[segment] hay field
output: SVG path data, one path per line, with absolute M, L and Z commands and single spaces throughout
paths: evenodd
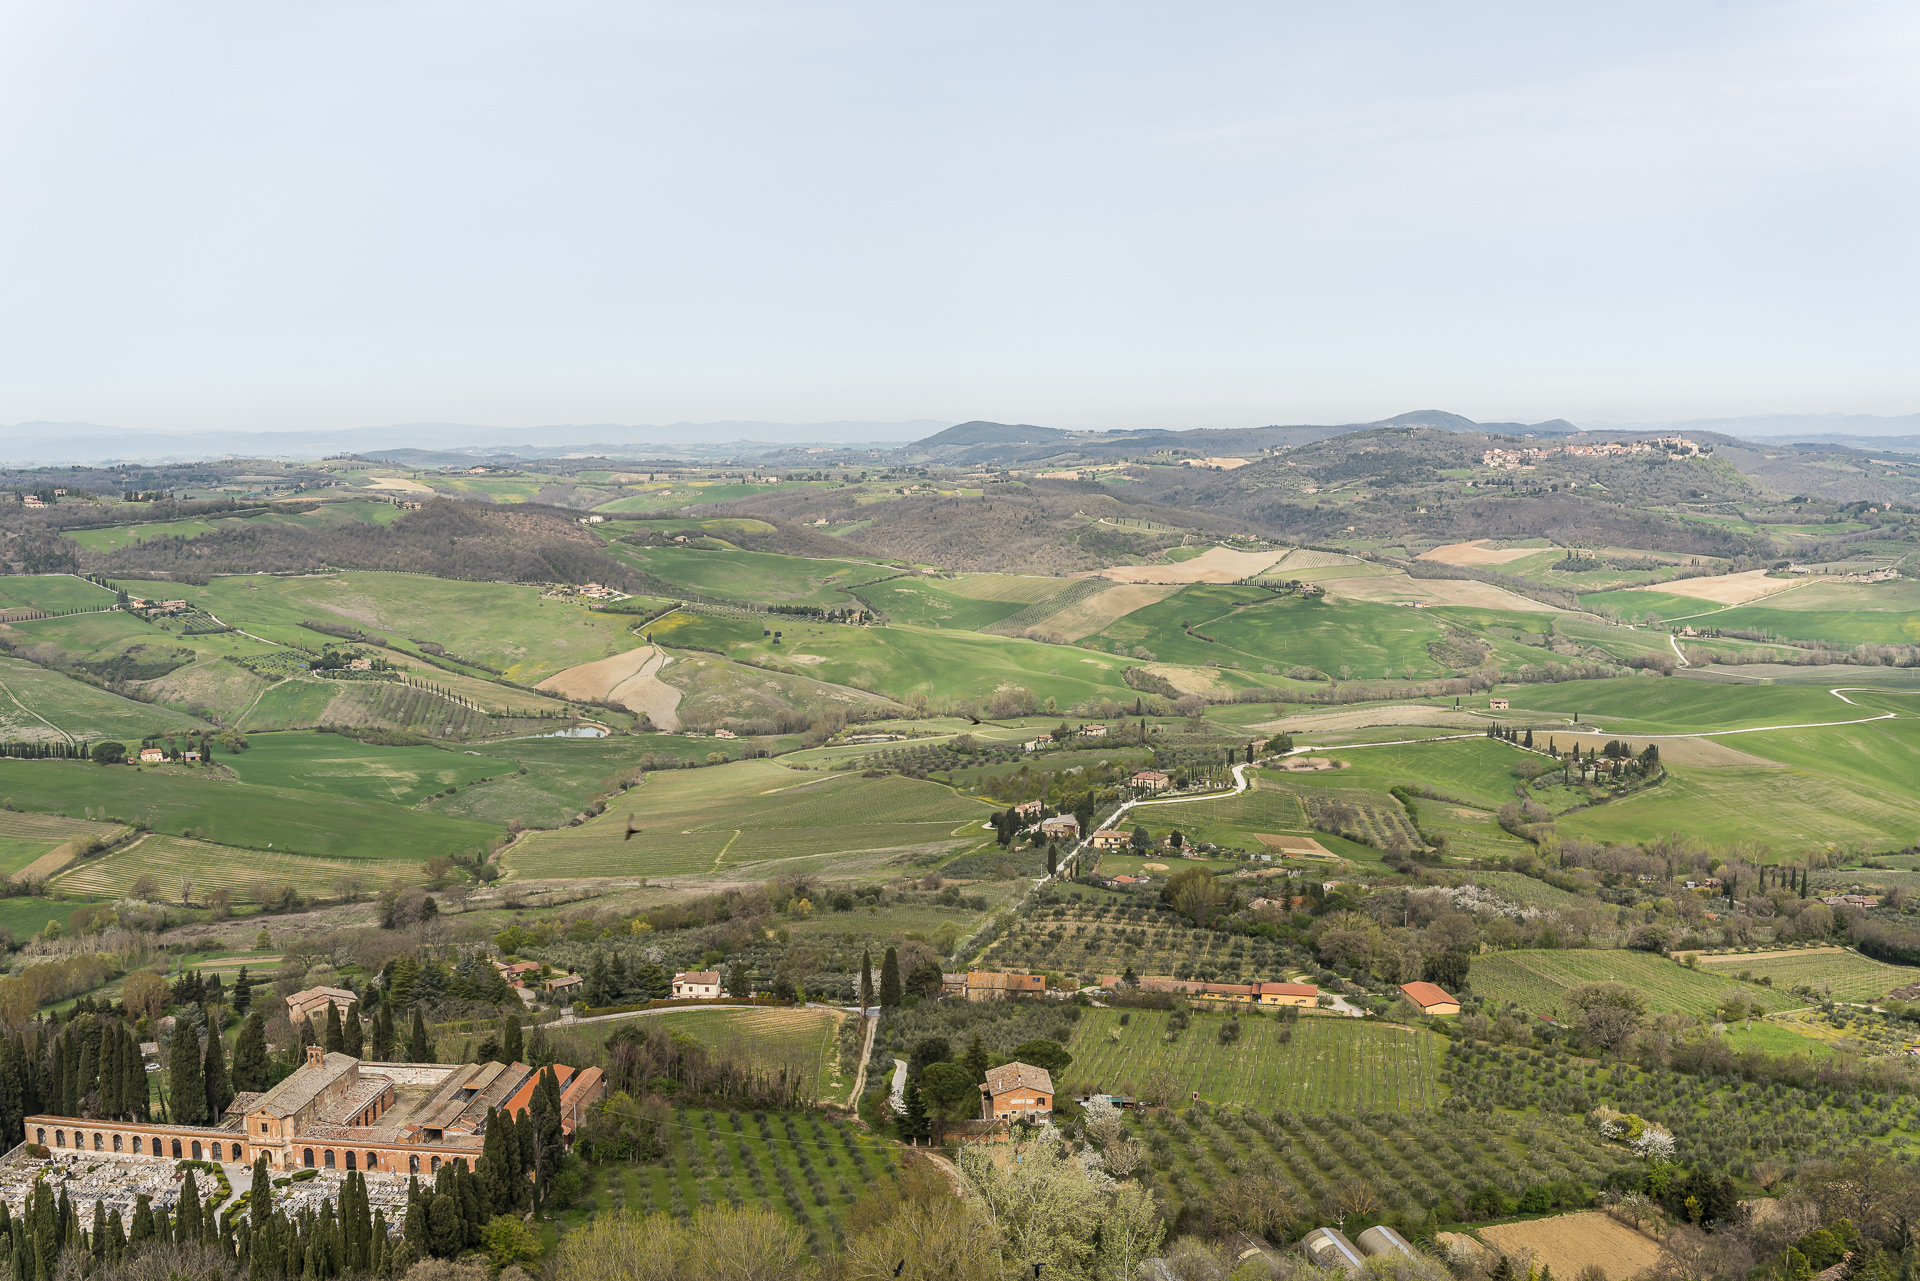
M 1283 552 L 1241 552 L 1222 547 L 1211 547 L 1200 555 L 1176 564 L 1114 566 L 1097 572 L 1097 576 L 1105 577 L 1117 582 L 1168 584 L 1229 583 L 1260 574 L 1282 559 Z
M 1476 580 L 1414 579 L 1401 573 L 1329 580 L 1324 585 L 1330 594 L 1360 600 L 1387 603 L 1420 603 L 1430 606 L 1456 606 L 1528 612 L 1561 613 L 1554 607 Z
M 958 847 L 981 839 L 976 829 L 992 807 L 958 797 L 940 785 L 892 775 L 871 780 L 852 773 L 817 776 L 759 759 L 695 770 L 654 772 L 643 784 L 616 797 L 607 813 L 581 826 L 533 833 L 514 846 L 505 861 L 519 875 L 537 877 L 604 877 L 690 874 L 777 860 L 821 860 L 848 853 L 917 848 Z M 629 820 L 640 833 L 627 837 Z
M 612 702 L 648 716 L 656 727 L 672 733 L 682 725 L 677 711 L 683 692 L 660 679 L 660 672 L 675 659 L 657 646 L 649 644 L 628 652 L 567 669 L 544 680 L 536 688 L 576 700 Z
M 1176 584 L 1127 583 L 1114 585 L 1108 589 L 1075 601 L 1047 616 L 1040 625 L 1070 641 L 1075 641 L 1104 630 L 1114 622 L 1137 610 L 1164 600 L 1179 590 Z
M 1482 539 L 1469 542 L 1441 545 L 1422 553 L 1417 559 L 1458 566 L 1483 566 L 1500 565 L 1534 556 L 1554 548 L 1528 547 L 1492 548 L 1483 545 L 1489 540 Z
M 1643 991 L 1650 1010 L 1695 1015 L 1711 1014 L 1729 984 L 1725 976 L 1695 971 L 1654 954 L 1630 950 L 1514 950 L 1473 957 L 1469 980 L 1473 995 L 1499 1002 L 1512 1001 L 1530 1014 L 1569 1019 L 1573 1012 L 1566 999 L 1567 990 L 1586 983 L 1616 981 Z M 1786 996 L 1776 999 L 1755 989 L 1748 990 L 1771 1008 L 1795 1000 Z
M 1436 706 L 1420 704 L 1390 704 L 1365 708 L 1294 715 L 1250 725 L 1250 729 L 1272 732 L 1298 733 L 1353 730 L 1375 726 L 1424 726 L 1453 731 L 1484 730 L 1486 721 L 1482 718 Z
M 1653 589 L 1662 595 L 1725 605 L 1743 604 L 1806 584 L 1807 580 L 1770 578 L 1767 570 L 1752 570 L 1733 574 L 1674 580 L 1659 584 Z M 1642 589 L 1630 588 L 1622 591 L 1638 591 Z
M 151 874 L 158 878 L 163 899 L 177 902 L 183 877 L 191 877 L 196 902 L 213 888 L 226 888 L 237 901 L 252 901 L 249 885 L 262 880 L 275 887 L 291 885 L 306 896 L 333 896 L 342 878 L 359 878 L 366 893 L 376 893 L 398 879 L 410 884 L 422 880 L 421 863 L 404 859 L 342 860 L 222 846 L 202 841 L 154 833 L 123 849 L 82 863 L 54 878 L 52 884 L 64 893 L 93 895 L 113 899 L 127 897 L 140 875 Z
M 1032 604 L 1052 599 L 1070 586 L 1072 580 L 1038 576 L 979 573 L 962 575 L 950 580 L 936 580 L 941 589 L 954 595 L 971 599 Z
M 1499 1224 L 1479 1229 L 1479 1236 L 1504 1254 L 1517 1255 L 1521 1250 L 1531 1251 L 1536 1264 L 1551 1267 L 1556 1276 L 1573 1278 L 1589 1263 L 1602 1267 L 1609 1281 L 1624 1281 L 1652 1268 L 1660 1257 L 1659 1243 L 1600 1211 L 1583 1211 L 1522 1222 Z

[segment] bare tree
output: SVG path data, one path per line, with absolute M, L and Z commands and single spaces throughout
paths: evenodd
M 193 881 L 191 875 L 183 875 L 180 882 L 181 901 L 183 905 L 190 905 L 192 901 Z

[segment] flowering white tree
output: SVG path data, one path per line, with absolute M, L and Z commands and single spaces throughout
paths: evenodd
M 1656 1161 L 1670 1161 L 1675 1153 L 1675 1142 L 1672 1134 L 1660 1126 L 1649 1123 L 1638 1138 L 1632 1141 L 1631 1147 L 1639 1157 Z

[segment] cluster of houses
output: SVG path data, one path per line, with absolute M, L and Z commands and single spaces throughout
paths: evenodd
M 1109 727 L 1104 724 L 1086 724 L 1069 732 L 1065 739 L 1051 732 L 1042 734 L 1021 744 L 1023 751 L 1032 752 L 1053 746 L 1057 742 L 1062 742 L 1072 739 L 1100 740 L 1108 737 Z
M 1609 442 L 1593 444 L 1572 444 L 1556 447 L 1525 447 L 1517 449 L 1489 449 L 1483 452 L 1483 466 L 1513 468 L 1533 465 L 1556 454 L 1572 457 L 1625 457 L 1638 455 L 1659 456 L 1663 458 L 1696 456 L 1702 451 L 1697 443 L 1683 436 L 1658 437 L 1655 441 Z
M 189 602 L 183 599 L 156 600 L 147 598 L 131 597 L 127 603 L 128 610 L 151 614 L 172 615 L 187 612 L 192 608 Z

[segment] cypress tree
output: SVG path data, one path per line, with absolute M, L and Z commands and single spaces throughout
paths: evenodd
M 264 1032 L 265 1021 L 261 1011 L 255 1010 L 247 1016 L 237 1037 L 229 1083 L 234 1091 L 259 1092 L 268 1088 L 268 1055 Z
M 326 1021 L 323 1042 L 326 1051 L 330 1053 L 344 1052 L 344 1036 L 338 1006 L 330 1000 L 326 1007 Z
M 416 1005 L 413 1010 L 412 1025 L 408 1045 L 409 1062 L 420 1063 L 433 1063 L 433 1050 L 428 1040 L 422 1009 Z
M 35 1253 L 30 1244 L 30 1239 L 25 1232 L 24 1218 L 15 1222 L 11 1234 L 12 1242 L 11 1251 L 14 1281 L 34 1281 L 34 1271 Z
M 374 1020 L 373 1039 L 373 1059 L 377 1061 L 391 1061 L 393 1053 L 394 1031 L 390 1003 L 382 1003 Z
M 523 1109 L 516 1117 L 516 1147 L 518 1159 L 515 1171 L 515 1202 L 517 1210 L 530 1206 L 532 1187 L 528 1177 L 535 1170 L 535 1143 L 532 1111 Z
M 200 1206 L 195 1171 L 189 1169 L 182 1184 L 175 1226 L 175 1242 L 184 1246 L 198 1243 L 202 1230 Z
M 135 1208 L 129 1236 L 129 1246 L 137 1246 L 155 1236 L 156 1225 L 151 1207 L 151 1198 L 146 1194 L 137 1194 Z
M 870 950 L 863 949 L 859 993 L 860 1004 L 863 1011 L 872 1007 L 874 995 L 872 968 Z
M 989 1066 L 989 1056 L 980 1035 L 976 1033 L 972 1038 L 962 1062 L 977 1083 L 983 1083 Z
M 121 1100 L 124 1090 L 124 1069 L 121 1061 L 124 1039 L 117 1028 L 106 1028 L 102 1040 L 102 1049 L 97 1102 L 99 1114 L 103 1117 L 116 1117 L 123 1114 Z
M 136 1036 L 131 1030 L 123 1032 L 126 1042 L 123 1052 L 123 1082 L 122 1103 L 125 1114 L 135 1121 L 144 1122 L 150 1119 L 152 1089 Z
M 493 1108 L 489 1108 L 485 1124 L 483 1152 L 478 1169 L 483 1184 L 487 1206 L 491 1215 L 504 1213 L 510 1208 L 508 1179 L 510 1175 L 506 1145 L 511 1141 L 510 1128 Z
M 902 998 L 902 984 L 896 948 L 889 946 L 884 954 L 879 987 L 879 1002 L 883 1008 L 894 1008 L 900 1005 Z
M 177 1022 L 172 1038 L 169 1056 L 168 1101 L 171 1121 L 176 1125 L 197 1126 L 206 1124 L 207 1093 L 203 1073 L 201 1051 L 195 1029 L 183 1018 Z
M 75 1105 L 80 1110 L 70 1114 L 78 1116 L 84 1114 L 87 1097 L 93 1093 L 99 1076 L 99 1057 L 94 1041 L 82 1037 L 81 1047 L 77 1056 L 77 1068 L 74 1092 Z
M 118 1263 L 124 1256 L 127 1244 L 121 1211 L 117 1207 L 109 1212 L 107 1223 L 107 1249 L 106 1256 L 109 1263 Z
M 62 1249 L 73 1244 L 77 1241 L 77 1217 L 64 1182 L 59 1195 L 56 1212 L 58 1241 Z
M 104 1204 L 101 1200 L 96 1199 L 94 1206 L 93 1222 L 89 1249 L 96 1260 L 102 1260 L 106 1256 L 108 1235 L 106 1214 Z
M 53 1277 L 60 1247 L 60 1225 L 53 1196 L 45 1181 L 37 1181 L 31 1204 L 29 1224 L 35 1276 L 49 1280 Z
M 244 1016 L 248 1013 L 252 1002 L 248 969 L 244 964 L 236 978 L 231 1006 L 235 1013 Z
M 503 1057 L 509 1065 L 520 1061 L 524 1051 L 521 1021 L 518 1015 L 508 1015 L 505 1021 L 502 1046 Z
M 53 1096 L 55 1114 L 63 1116 L 74 1116 L 70 1100 L 65 1091 L 67 1075 L 65 1068 L 65 1037 L 55 1037 L 52 1048 L 50 1075 L 56 1086 Z
M 209 1119 L 217 1125 L 235 1096 L 235 1090 L 230 1081 L 220 1031 L 212 1026 L 210 1021 L 210 1031 L 203 1064 L 203 1072 Z
M 384 1216 L 384 1209 L 376 1209 L 373 1214 L 370 1236 L 370 1248 L 369 1267 L 375 1276 L 385 1275 L 387 1266 L 386 1254 L 389 1241 L 389 1228 Z
M 344 1022 L 342 1042 L 343 1052 L 356 1058 L 363 1058 L 364 1041 L 359 1006 L 357 1002 L 348 1009 Z

